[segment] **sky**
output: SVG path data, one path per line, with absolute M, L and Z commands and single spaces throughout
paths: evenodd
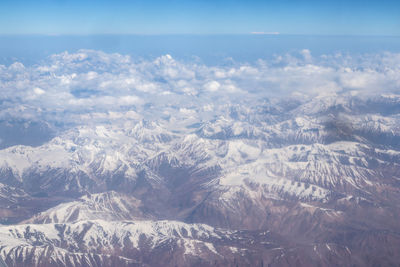
M 152 35 L 165 34 L 248 34 L 253 32 L 291 34 L 322 35 L 367 35 L 400 36 L 400 1 L 396 0 L 201 0 L 195 1 L 173 0 L 41 0 L 34 1 L 28 0 L 0 0 L 0 34 L 35 34 L 58 35 L 117 34 L 148 34 Z

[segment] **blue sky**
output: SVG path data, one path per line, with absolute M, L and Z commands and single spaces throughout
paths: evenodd
M 244 34 L 254 32 L 278 32 L 284 34 L 315 34 L 338 35 L 400 35 L 400 0 L 346 0 L 259 0 L 202 0 L 194 1 L 172 0 L 115 0 L 111 1 L 101 0 L 41 0 L 37 1 L 25 0 L 0 0 L 0 34 L 156 34 Z

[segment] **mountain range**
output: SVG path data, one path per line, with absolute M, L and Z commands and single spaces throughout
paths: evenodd
M 0 155 L 0 256 L 8 266 L 286 266 L 398 266 L 400 260 L 400 95 L 383 95 L 363 97 L 346 93 L 308 98 L 261 98 L 256 103 L 223 101 L 214 104 L 211 116 L 201 103 L 192 102 L 190 109 L 163 116 L 149 116 L 149 120 L 125 116 L 94 123 L 63 126 L 62 130 L 44 121 L 1 121 L 0 127 L 10 133 L 30 129 L 21 136 L 33 134 L 32 144 L 3 144 Z

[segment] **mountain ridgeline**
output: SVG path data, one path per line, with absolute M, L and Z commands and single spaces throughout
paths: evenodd
M 0 123 L 0 127 L 7 127 L 8 145 L 3 143 L 0 155 L 0 258 L 9 266 L 298 266 L 400 266 L 400 95 L 387 95 L 360 97 L 344 94 L 306 99 L 262 99 L 250 105 L 247 101 L 214 103 L 212 116 L 201 104 L 193 103 L 190 115 L 172 114 L 145 120 L 121 117 L 100 122 L 68 126 L 61 130 L 46 122 L 31 122 L 24 128 L 22 121 L 11 127 L 13 121 Z M 16 144 L 18 128 L 24 129 L 23 137 L 33 128 L 34 144 Z M 46 133 L 40 140 L 36 134 L 42 131 Z

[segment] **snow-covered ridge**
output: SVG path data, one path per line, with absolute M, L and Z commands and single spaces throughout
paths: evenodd
M 0 163 L 3 168 L 10 168 L 16 176 L 21 177 L 30 167 L 34 166 L 43 170 L 50 168 L 65 168 L 86 171 L 90 170 L 90 165 L 98 163 L 100 171 L 105 171 L 114 170 L 118 168 L 122 165 L 129 167 L 136 163 L 139 163 L 155 153 L 162 148 L 162 144 L 157 146 L 158 142 L 154 142 L 148 145 L 144 142 L 143 137 L 150 138 L 151 132 L 155 137 L 152 141 L 158 140 L 163 137 L 168 140 L 172 139 L 172 135 L 159 127 L 150 132 L 141 122 L 132 123 L 132 129 L 111 128 L 111 126 L 101 125 L 93 127 L 78 127 L 67 132 L 60 136 L 56 137 L 46 144 L 36 148 L 25 146 L 17 146 L 8 148 L 0 151 L 1 155 L 1 159 Z M 129 165 L 126 161 L 129 156 Z
M 36 215 L 24 223 L 66 223 L 79 221 L 100 219 L 109 221 L 126 220 L 138 218 L 142 220 L 148 216 L 140 210 L 141 204 L 140 200 L 136 199 L 133 197 L 111 191 L 103 193 L 86 195 L 72 202 L 63 203 Z
M 183 255 L 201 255 L 207 252 L 218 256 L 218 252 L 211 241 L 229 237 L 229 232 L 219 232 L 209 226 L 201 224 L 187 224 L 175 221 L 129 221 L 109 222 L 102 220 L 95 220 L 64 224 L 30 224 L 0 227 L 0 256 L 7 261 L 16 263 L 29 261 L 35 265 L 41 262 L 52 261 L 68 264 L 68 260 L 77 253 L 87 258 L 91 255 L 113 255 L 118 254 L 125 257 L 129 261 L 135 260 L 132 253 L 141 252 L 148 253 L 164 244 L 170 245 L 175 244 L 181 250 Z M 76 265 L 84 265 L 81 258 Z M 131 253 L 131 257 L 125 255 Z
M 214 228 L 201 224 L 187 224 L 176 221 L 126 221 L 110 222 L 102 220 L 92 220 L 63 224 L 26 224 L 11 226 L 1 226 L 0 231 L 1 237 L 13 238 L 20 244 L 28 244 L 32 245 L 38 242 L 43 244 L 56 243 L 62 239 L 72 244 L 77 241 L 87 249 L 97 248 L 100 246 L 111 246 L 114 241 L 123 248 L 124 244 L 124 238 L 128 236 L 131 243 L 135 248 L 139 248 L 139 237 L 143 234 L 150 240 L 153 247 L 171 238 L 189 238 L 206 239 L 211 237 L 216 238 L 222 238 L 216 233 L 214 233 Z

